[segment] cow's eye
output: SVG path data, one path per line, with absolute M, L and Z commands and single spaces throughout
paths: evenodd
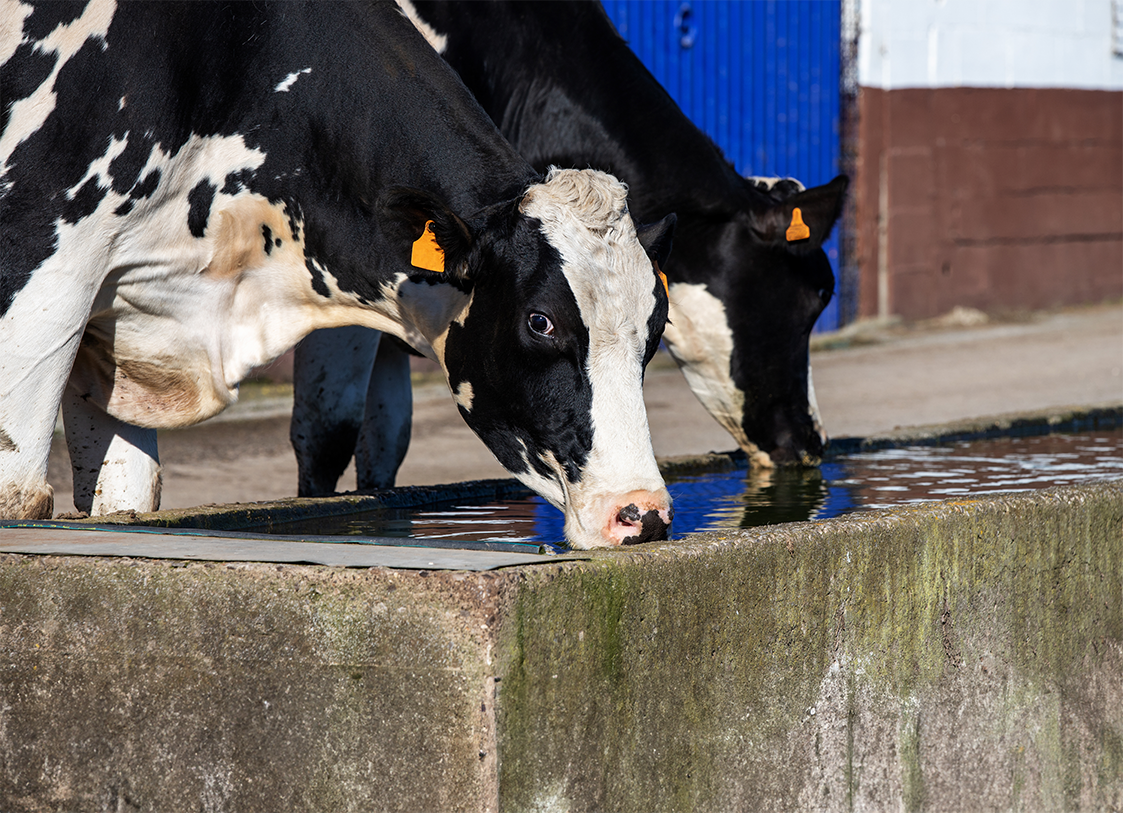
M 528 318 L 528 325 L 532 331 L 544 336 L 551 336 L 554 331 L 554 326 L 551 320 L 546 315 L 539 313 L 531 313 Z

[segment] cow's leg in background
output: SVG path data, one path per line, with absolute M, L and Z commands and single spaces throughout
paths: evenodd
M 293 373 L 294 403 L 290 429 L 290 437 L 298 463 L 298 495 L 304 497 L 329 495 L 335 492 L 337 483 L 353 455 L 361 426 L 368 388 L 381 334 L 377 331 L 359 327 L 342 327 L 315 331 L 303 339 L 295 348 Z
M 77 510 L 96 516 L 123 510 L 154 511 L 160 507 L 161 477 L 157 448 L 157 431 L 125 423 L 111 416 L 69 387 L 63 395 L 62 410 L 67 443 L 72 465 L 74 503 Z
M 393 487 L 397 473 L 407 452 L 411 435 L 412 409 L 412 389 L 410 375 L 410 354 L 399 342 L 384 338 L 379 344 L 373 369 L 370 376 L 362 425 L 355 448 L 355 459 L 358 490 L 370 490 Z

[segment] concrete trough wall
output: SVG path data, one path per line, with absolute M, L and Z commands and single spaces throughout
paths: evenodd
M 0 554 L 0 811 L 610 811 L 1120 809 L 1123 799 L 1123 481 L 858 514 L 836 519 L 693 537 L 685 541 L 488 571 L 430 571 Z

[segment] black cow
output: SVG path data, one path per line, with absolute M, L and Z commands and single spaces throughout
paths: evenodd
M 356 324 L 394 334 L 442 365 L 462 414 L 506 468 L 566 511 L 566 536 L 575 547 L 615 544 L 665 536 L 671 505 L 652 454 L 641 393 L 642 371 L 660 341 L 668 305 L 664 286 L 653 269 L 669 243 L 670 221 L 636 232 L 619 181 L 595 171 L 552 170 L 543 177 L 508 145 L 459 81 L 393 4 L 365 2 L 91 3 L 6 3 L 0 33 L 3 103 L 0 139 L 0 517 L 47 517 L 54 502 L 45 475 L 52 428 L 62 402 L 79 506 L 96 514 L 121 509 L 153 510 L 160 500 L 155 430 L 202 421 L 236 400 L 238 381 L 315 329 Z
M 822 246 L 840 213 L 847 184 L 845 176 L 809 191 L 793 180 L 741 178 L 712 142 L 687 119 L 620 37 L 598 2 L 475 2 L 400 0 L 400 5 L 462 78 L 514 147 L 535 165 L 591 166 L 614 173 L 628 184 L 630 209 L 642 219 L 677 213 L 674 254 L 664 269 L 670 281 L 671 317 L 663 340 L 701 402 L 758 465 L 819 464 L 825 441 L 811 383 L 808 342 L 813 325 L 834 294 L 834 276 Z M 355 448 L 360 489 L 391 485 L 408 443 L 409 389 L 401 380 L 409 366 L 395 345 L 358 332 L 341 335 L 314 335 L 296 351 L 296 401 L 292 433 L 303 495 L 331 492 Z M 357 349 L 352 372 L 320 363 L 342 344 Z M 372 378 L 369 369 L 376 347 L 379 351 Z

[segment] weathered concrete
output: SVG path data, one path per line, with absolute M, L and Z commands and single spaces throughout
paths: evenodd
M 484 576 L 429 578 L 415 571 L 264 565 L 173 564 L 143 560 L 5 556 L 0 564 L 0 811 L 23 811 L 479 811 L 494 807 L 494 739 L 490 703 L 489 631 L 481 627 L 493 584 Z
M 1123 482 L 891 510 L 725 534 L 483 573 L 0 555 L 0 811 L 368 811 L 609 811 L 1119 809 L 1123 799 Z
M 1119 484 L 893 510 L 728 535 L 700 534 L 687 545 L 651 548 L 629 555 L 598 554 L 591 563 L 529 570 L 501 630 L 500 791 L 503 809 L 643 811 L 1119 809 L 1123 797 L 1123 486 Z

